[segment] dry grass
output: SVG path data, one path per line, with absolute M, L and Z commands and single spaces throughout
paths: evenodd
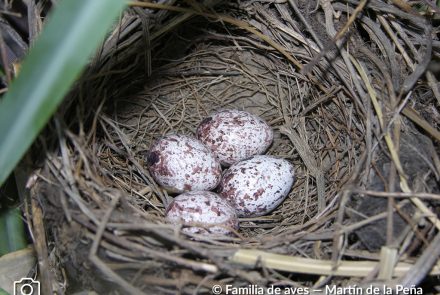
M 267 286 L 273 284 L 319 288 L 327 284 L 354 284 L 365 286 L 380 280 L 389 285 L 399 283 L 409 286 L 422 283 L 430 274 L 438 275 L 438 211 L 440 164 L 438 157 L 438 84 L 433 73 L 425 71 L 431 58 L 439 54 L 439 42 L 431 37 L 433 29 L 429 20 L 430 10 L 419 10 L 397 0 L 394 6 L 383 1 L 313 2 L 291 1 L 250 1 L 206 7 L 193 1 L 160 3 L 132 2 L 132 7 L 123 17 L 46 132 L 43 169 L 36 173 L 39 179 L 32 187 L 32 196 L 40 200 L 45 213 L 44 223 L 49 234 L 47 241 L 36 231 L 35 241 L 43 252 L 49 248 L 50 255 L 39 255 L 46 263 L 42 269 L 50 288 L 62 290 L 65 286 L 58 283 L 66 279 L 72 291 L 76 284 L 107 291 L 111 281 L 126 294 L 198 294 L 209 293 L 212 285 Z M 290 160 L 296 166 L 297 180 L 287 199 L 273 212 L 265 217 L 241 219 L 241 228 L 234 236 L 219 238 L 184 234 L 163 221 L 164 209 L 172 198 L 153 181 L 145 164 L 145 154 L 153 140 L 167 133 L 193 134 L 198 123 L 211 112 L 223 108 L 235 108 L 247 110 L 264 118 L 275 130 L 275 140 L 268 153 Z M 34 209 L 39 203 L 31 202 Z

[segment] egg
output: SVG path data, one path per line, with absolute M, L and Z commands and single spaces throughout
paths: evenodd
M 239 227 L 238 218 L 234 209 L 230 204 L 215 193 L 207 191 L 192 191 L 176 196 L 166 209 L 165 219 L 172 224 L 181 224 L 185 226 L 182 230 L 187 233 L 196 233 L 219 234 L 225 235 L 230 234 Z
M 264 153 L 272 143 L 273 139 L 273 130 L 264 120 L 248 112 L 236 110 L 224 110 L 213 114 L 203 120 L 199 125 L 196 132 L 197 138 L 210 148 L 213 153 L 219 158 L 221 164 L 225 166 L 229 166 L 241 160 L 246 159 L 252 156 Z
M 147 163 L 150 173 L 157 183 L 170 192 L 180 193 L 185 191 L 198 190 L 212 190 L 217 186 L 221 178 L 221 167 L 217 158 L 212 154 L 210 150 L 197 139 L 183 135 L 167 135 L 157 140 L 150 149 L 147 155 Z
M 221 197 L 228 201 L 236 210 L 239 217 L 255 217 L 264 215 L 275 209 L 286 197 L 289 193 L 295 180 L 293 165 L 288 160 L 265 155 L 258 155 L 249 159 L 236 163 L 224 172 L 218 191 Z

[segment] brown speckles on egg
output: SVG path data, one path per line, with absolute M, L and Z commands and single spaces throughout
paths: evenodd
M 211 206 L 211 211 L 215 213 L 216 214 L 218 215 L 216 216 L 221 216 L 222 212 L 219 208 L 215 206 Z
M 232 165 L 229 169 L 224 172 L 224 176 L 219 186 L 220 187 L 219 194 L 233 205 L 240 217 L 253 217 L 265 215 L 276 208 L 285 198 L 288 194 L 294 182 L 294 170 L 292 164 L 288 161 L 270 156 L 261 156 L 259 155 Z
M 258 199 L 265 191 L 265 189 L 263 188 L 259 188 L 253 195 L 255 200 L 259 200 Z
M 271 144 L 273 140 L 273 132 L 271 127 L 259 117 L 247 112 L 236 110 L 225 110 L 213 114 L 208 118 L 203 120 L 197 128 L 197 136 L 204 144 L 208 146 L 219 159 L 222 165 L 228 166 L 239 161 L 250 157 L 251 156 L 264 153 Z
M 219 183 L 221 176 L 221 169 L 219 161 L 215 157 L 210 150 L 197 139 L 181 135 L 168 135 L 157 140 L 152 146 L 147 156 L 147 163 L 151 174 L 158 184 L 170 191 L 175 192 L 182 192 L 192 190 L 210 190 L 215 188 Z
M 229 182 L 234 176 L 232 173 L 226 172 L 224 175 L 223 179 L 225 183 Z
M 230 234 L 234 230 L 238 230 L 238 219 L 234 208 L 226 201 L 214 193 L 206 191 L 192 191 L 177 196 L 170 204 L 166 210 L 166 214 L 165 217 L 168 222 L 175 224 L 181 224 L 184 226 L 183 231 L 189 233 Z
M 244 193 L 243 198 L 245 201 L 254 200 L 246 193 Z
M 198 166 L 193 167 L 193 171 L 192 169 L 193 174 L 199 173 L 203 170 L 202 167 Z
M 203 135 L 204 133 L 209 132 L 209 129 L 211 125 L 210 122 L 212 121 L 212 117 L 208 117 L 204 119 L 203 119 L 199 125 L 199 129 L 201 134 Z
M 159 153 L 157 152 L 150 152 L 149 154 L 148 152 L 147 158 L 147 162 L 148 166 L 151 166 L 157 164 L 160 160 Z

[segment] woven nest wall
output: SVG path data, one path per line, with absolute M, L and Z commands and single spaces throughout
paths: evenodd
M 427 68 L 432 56 L 438 56 L 439 46 L 431 7 L 409 5 L 397 0 L 395 5 L 380 1 L 245 1 L 204 5 L 192 2 L 164 1 L 160 3 L 137 3 L 125 13 L 44 134 L 45 150 L 42 169 L 36 173 L 37 179 L 32 186 L 32 228 L 39 256 L 43 289 L 71 293 L 85 288 L 111 294 L 213 294 L 212 286 L 254 288 L 249 295 L 271 286 L 326 290 L 325 286 L 357 286 L 367 289 L 369 285 L 421 286 L 426 294 L 438 292 L 438 220 L 440 162 L 438 158 L 439 90 L 435 75 Z M 234 235 L 215 239 L 209 236 L 186 234 L 164 221 L 165 207 L 174 197 L 160 188 L 148 173 L 145 154 L 154 140 L 168 133 L 194 134 L 201 119 L 220 108 L 245 110 L 264 118 L 274 130 L 274 142 L 266 153 L 287 159 L 295 165 L 297 179 L 288 197 L 276 210 L 265 216 L 240 219 L 240 230 Z

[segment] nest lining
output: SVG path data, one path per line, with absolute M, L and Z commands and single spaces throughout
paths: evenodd
M 54 249 L 62 253 L 61 266 L 71 269 L 70 280 L 101 290 L 108 290 L 108 280 L 98 280 L 93 276 L 75 277 L 85 266 L 97 269 L 113 282 L 121 289 L 132 293 L 173 292 L 177 281 L 182 280 L 177 288 L 181 293 L 208 292 L 213 283 L 241 285 L 252 283 L 265 285 L 280 281 L 311 287 L 321 284 L 315 277 L 279 272 L 258 262 L 249 274 L 246 266 L 229 261 L 237 249 L 257 249 L 280 254 L 326 260 L 338 258 L 379 260 L 377 249 L 372 245 L 367 253 L 361 237 L 350 235 L 369 224 L 376 230 L 375 221 L 386 218 L 386 213 L 364 213 L 360 201 L 348 202 L 353 186 L 373 189 L 379 178 L 383 183 L 388 172 L 381 168 L 392 156 L 381 139 L 380 118 L 372 115 L 374 108 L 368 96 L 369 86 L 374 85 L 389 120 L 400 105 L 384 100 L 391 84 L 412 84 L 405 70 L 395 70 L 395 51 L 390 57 L 390 39 L 364 14 L 358 23 L 366 30 L 372 45 L 366 44 L 362 35 L 351 32 L 349 45 L 358 48 L 361 40 L 366 47 L 353 53 L 372 80 L 366 82 L 346 66 L 344 59 L 320 59 L 312 69 L 313 77 L 303 74 L 280 52 L 256 36 L 236 27 L 199 18 L 183 25 L 179 23 L 179 17 L 160 11 L 156 14 L 136 8 L 124 17 L 115 33 L 109 37 L 96 64 L 84 76 L 71 100 L 80 102 L 60 110 L 62 120 L 55 125 L 57 148 L 56 153 L 48 153 L 37 194 L 46 198 L 47 224 L 54 225 L 51 234 L 56 245 Z M 241 228 L 235 236 L 218 239 L 183 234 L 163 221 L 164 209 L 172 197 L 160 189 L 150 176 L 145 164 L 145 153 L 154 140 L 167 133 L 194 134 L 197 124 L 210 113 L 223 108 L 235 108 L 249 111 L 264 118 L 275 130 L 275 139 L 267 153 L 288 159 L 295 165 L 297 180 L 287 199 L 274 211 L 265 217 L 241 219 Z M 297 30 L 287 4 L 265 5 L 247 3 L 234 13 L 248 11 L 249 22 L 296 59 L 306 63 L 314 60 L 312 48 L 318 48 L 309 35 Z M 429 225 L 425 233 L 410 230 L 401 235 L 391 234 L 401 247 L 401 261 L 412 262 L 411 253 L 417 256 L 420 252 L 406 251 L 422 239 L 425 248 L 436 231 Z M 134 41 L 146 24 L 152 24 L 152 32 L 160 31 L 160 25 L 178 23 L 177 29 L 156 42 Z M 382 79 L 383 70 L 378 64 L 382 54 L 389 58 L 390 70 L 386 69 L 389 79 Z M 407 229 L 421 218 L 401 211 Z M 425 159 L 436 159 L 431 149 L 418 149 L 417 144 L 412 144 Z M 402 128 L 420 134 L 409 121 L 401 121 Z M 347 280 L 335 280 L 339 284 L 363 282 L 354 276 Z M 426 174 L 424 179 L 435 177 L 437 167 L 426 165 L 431 174 Z M 409 201 L 393 201 L 389 208 L 399 208 Z M 431 192 L 435 188 L 421 185 L 416 190 Z M 332 7 L 345 12 L 338 2 Z M 175 39 L 183 46 L 176 51 Z M 78 239 L 71 240 L 72 230 Z M 427 144 L 436 150 L 429 138 Z M 377 2 L 387 9 L 392 9 L 381 2 Z M 293 32 L 302 38 L 292 38 Z M 405 169 L 415 169 L 404 163 Z M 271 21 L 262 23 L 262 17 Z

